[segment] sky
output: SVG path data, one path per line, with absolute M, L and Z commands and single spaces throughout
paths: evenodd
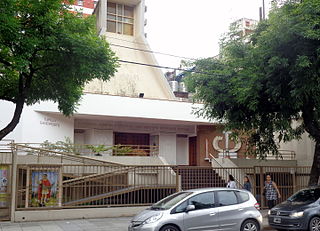
M 147 20 L 147 25 L 144 32 L 147 33 L 147 40 L 152 50 L 164 53 L 193 58 L 198 58 L 211 57 L 217 55 L 219 51 L 219 41 L 223 33 L 227 32 L 231 22 L 244 17 L 259 20 L 259 7 L 262 6 L 262 0 L 145 0 L 147 10 L 145 17 Z M 162 55 L 155 55 L 158 62 L 161 66 L 178 67 L 181 59 Z M 270 8 L 270 0 L 265 0 L 266 9 Z

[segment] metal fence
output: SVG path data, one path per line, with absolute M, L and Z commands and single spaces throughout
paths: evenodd
M 62 207 L 66 208 L 75 207 L 123 206 L 144 205 L 153 203 L 177 191 L 177 179 L 176 174 L 171 167 L 163 166 L 140 166 L 112 166 L 90 165 L 18 165 L 18 185 L 17 208 L 31 209 L 43 207 Z M 44 176 L 48 181 L 47 186 L 49 190 L 43 193 L 44 181 L 43 183 Z
M 262 195 L 266 174 L 270 174 L 278 186 L 282 196 L 279 202 L 287 199 L 290 195 L 298 190 L 307 186 L 309 175 L 310 167 L 262 167 L 240 168 L 221 168 L 201 167 L 179 166 L 122 166 L 108 165 L 69 164 L 51 165 L 36 164 L 32 165 L 18 165 L 17 172 L 17 193 L 16 210 L 33 209 L 72 208 L 126 206 L 132 206 L 149 205 L 171 194 L 180 190 L 187 190 L 193 188 L 218 187 L 225 187 L 230 174 L 234 176 L 237 180 L 239 189 L 242 185 L 244 176 L 248 176 L 252 185 L 252 192 L 263 207 L 266 203 Z

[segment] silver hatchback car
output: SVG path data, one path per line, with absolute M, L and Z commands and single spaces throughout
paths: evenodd
M 205 189 L 197 189 L 179 192 L 169 196 L 161 200 L 134 217 L 129 224 L 128 231 L 182 231 L 219 230 L 259 231 L 262 226 L 262 216 L 259 210 L 259 205 L 253 195 L 247 191 L 238 189 L 222 188 L 207 188 Z

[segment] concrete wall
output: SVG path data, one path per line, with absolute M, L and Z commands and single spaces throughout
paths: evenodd
M 175 98 L 161 69 L 144 66 L 119 62 L 121 64 L 116 73 L 108 82 L 104 82 L 96 80 L 91 82 L 86 86 L 85 91 L 95 93 L 103 93 L 115 95 L 122 95 L 136 97 L 141 93 L 143 93 L 145 98 L 169 99 L 173 99 Z M 105 12 L 107 12 L 107 0 L 101 0 L 95 12 L 99 12 L 98 22 L 100 34 L 105 36 L 107 40 L 111 45 L 112 49 L 121 60 L 158 65 L 157 61 L 152 53 L 144 52 L 135 49 L 151 50 L 145 38 L 144 31 L 144 15 L 145 5 L 144 0 L 138 1 L 133 1 L 129 0 L 123 1 L 111 1 L 114 2 L 118 2 L 122 4 L 126 4 L 134 7 L 134 35 L 132 36 L 125 35 L 114 33 L 106 32 L 106 26 L 107 16 Z M 123 46 L 133 48 L 133 49 L 124 48 Z
M 315 142 L 310 139 L 307 132 L 302 135 L 302 139 L 298 140 L 296 140 L 286 143 L 281 143 L 280 145 L 280 149 L 283 150 L 294 150 L 296 154 L 296 160 L 298 161 L 298 165 L 301 166 L 311 166 L 313 161 L 315 146 Z
M 21 118 L 19 123 L 12 133 L 8 134 L 4 139 L 12 139 L 16 142 L 33 143 L 41 143 L 46 140 L 50 140 L 52 142 L 60 141 L 64 141 L 66 136 L 73 140 L 74 127 L 73 126 L 73 118 L 68 118 L 60 114 L 50 114 L 37 111 L 35 106 L 25 106 L 22 113 Z M 6 126 L 10 121 L 13 115 L 14 111 L 14 105 L 10 103 L 4 101 L 0 101 L 0 129 Z
M 119 207 L 115 208 L 100 208 L 78 209 L 71 209 L 49 210 L 27 211 L 15 211 L 13 221 L 17 222 L 34 221 L 48 221 L 53 220 L 76 219 L 84 219 L 95 218 L 118 217 L 133 216 L 135 215 L 147 208 L 148 207 Z
M 266 160 L 248 159 L 229 159 L 231 160 L 226 160 L 224 163 L 223 160 L 221 160 L 221 164 L 226 165 L 224 164 L 230 161 L 239 167 L 244 167 L 263 166 L 276 166 L 291 167 L 297 166 L 297 161 L 295 160 Z M 233 167 L 231 166 L 224 166 L 227 167 Z
M 14 114 L 15 106 L 13 103 L 1 100 L 0 101 L 0 129 L 2 129 L 9 124 Z M 22 140 L 22 130 L 21 119 L 20 122 L 13 131 L 14 132 L 9 133 L 4 139 L 12 139 L 16 141 L 21 142 Z M 22 115 L 22 117 L 24 113 L 23 111 Z
M 176 150 L 176 164 L 179 165 L 188 165 L 189 163 L 189 150 L 188 137 L 177 137 L 176 139 L 177 143 Z
M 159 137 L 159 146 L 160 144 L 159 151 L 159 155 L 165 159 L 169 165 L 176 165 L 177 158 L 176 156 L 177 154 L 176 153 L 177 147 L 176 134 L 168 133 L 161 133 Z

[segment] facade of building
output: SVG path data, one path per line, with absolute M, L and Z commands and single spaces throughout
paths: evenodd
M 82 14 L 85 16 L 92 15 L 93 11 L 96 6 L 98 2 L 98 0 L 75 0 L 71 6 L 70 4 L 70 10 L 74 12 L 78 12 Z
M 97 18 L 97 26 L 100 35 L 105 37 L 120 60 L 120 66 L 117 73 L 107 82 L 93 81 L 86 86 L 85 93 L 75 114 L 69 118 L 64 116 L 57 110 L 57 105 L 51 102 L 44 102 L 24 108 L 20 122 L 14 131 L 5 138 L 11 139 L 18 143 L 41 143 L 47 140 L 51 142 L 63 141 L 67 136 L 74 144 L 81 145 L 90 144 L 111 146 L 116 145 L 149 146 L 157 147 L 157 163 L 177 165 L 210 166 L 213 158 L 227 157 L 233 160 L 239 157 L 248 159 L 252 158 L 244 155 L 246 145 L 230 139 L 228 133 L 224 132 L 222 126 L 217 122 L 198 117 L 194 113 L 203 105 L 180 101 L 173 93 L 166 78 L 160 69 L 141 64 L 158 65 L 152 53 L 144 51 L 150 49 L 144 33 L 145 20 L 144 15 L 146 9 L 144 0 L 100 0 L 97 4 L 94 12 Z M 304 165 L 311 164 L 314 146 L 305 134 L 303 140 L 292 142 L 281 147 L 288 159 L 295 160 L 294 165 L 300 164 Z M 8 102 L 0 101 L 0 127 L 4 127 L 10 120 L 14 110 L 14 105 Z M 94 1 L 78 1 L 77 4 L 90 9 L 94 9 Z M 154 156 L 150 150 L 145 155 L 144 162 L 136 162 L 142 164 L 154 164 L 149 157 Z M 123 164 L 132 164 L 134 159 L 113 157 Z M 111 153 L 104 153 L 102 158 L 108 159 L 113 158 Z M 247 21 L 244 19 L 239 21 L 246 26 Z
M 242 18 L 238 20 L 237 20 L 231 24 L 231 28 L 238 32 L 241 37 L 249 35 L 254 31 L 258 23 L 258 21 L 256 20 L 246 18 Z

